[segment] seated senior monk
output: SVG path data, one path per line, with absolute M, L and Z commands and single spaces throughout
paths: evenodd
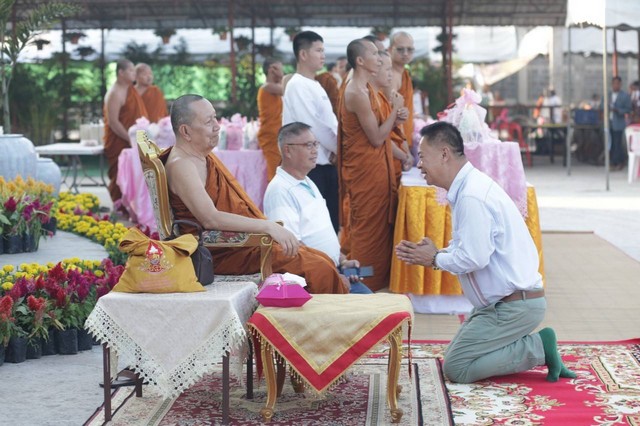
M 176 144 L 162 153 L 161 159 L 165 164 L 169 190 L 170 204 L 176 219 L 187 219 L 197 222 L 206 229 L 267 233 L 273 237 L 272 265 L 274 272 L 289 272 L 304 277 L 308 285 L 307 290 L 311 293 L 348 293 L 349 281 L 339 275 L 332 260 L 322 252 L 306 247 L 301 247 L 297 238 L 289 231 L 275 222 L 267 220 L 230 173 L 211 152 L 219 141 L 220 127 L 216 118 L 216 112 L 211 103 L 200 95 L 184 95 L 177 99 L 171 107 L 171 123 L 176 136 Z M 260 248 L 243 248 L 211 248 L 216 273 L 225 274 L 259 273 Z
M 547 306 L 539 266 L 538 252 L 522 217 L 514 203 L 501 187 L 488 176 L 475 168 L 465 157 L 463 140 L 457 128 L 447 122 L 439 122 L 422 128 L 418 165 L 428 183 L 446 189 L 452 214 L 453 238 L 447 247 L 439 250 L 428 237 L 416 242 L 401 241 L 395 249 L 399 259 L 410 264 L 442 269 L 458 276 L 464 294 L 474 306 L 471 314 L 462 325 L 445 352 L 443 371 L 452 382 L 470 383 L 494 376 L 516 373 L 541 365 L 548 366 L 547 380 L 555 383 L 560 377 L 575 378 L 575 373 L 566 368 L 557 349 L 556 335 L 553 329 L 545 328 L 536 333 L 531 333 L 543 320 Z
M 307 175 L 316 165 L 315 161 L 318 154 L 318 142 L 309 125 L 299 122 L 292 122 L 279 129 L 278 144 L 282 159 L 281 165 L 276 170 L 276 174 L 267 187 L 264 198 L 264 210 L 267 217 L 272 220 L 280 220 L 304 245 L 318 250 L 329 256 L 335 265 L 343 268 L 360 267 L 358 260 L 349 260 L 341 253 L 337 236 L 334 232 L 326 202 L 316 185 Z M 373 292 L 355 276 L 351 281 L 350 293 L 369 294 Z

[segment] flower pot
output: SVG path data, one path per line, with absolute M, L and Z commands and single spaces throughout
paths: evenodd
M 4 363 L 5 357 L 5 347 L 1 342 L 0 344 L 0 366 Z
M 8 254 L 12 254 L 21 253 L 24 251 L 23 246 L 23 235 L 12 235 L 3 237 L 4 241 L 4 253 Z
M 57 353 L 62 355 L 77 354 L 78 350 L 77 329 L 67 329 L 65 330 L 56 330 L 55 335 L 56 347 Z
M 165 35 L 163 35 L 162 37 L 161 35 L 162 43 L 165 45 L 169 44 L 171 36 Z
M 223 41 L 227 40 L 228 36 L 227 37 L 227 32 L 221 32 L 223 33 L 219 33 L 219 38 L 222 42 Z
M 51 216 L 48 222 L 42 225 L 42 229 L 47 232 L 52 233 L 50 234 L 55 235 L 57 231 L 57 218 L 53 216 Z
M 28 139 L 19 134 L 10 134 L 6 135 L 0 135 L 0 175 L 7 181 L 14 180 L 19 174 L 25 179 L 29 177 L 35 177 L 36 173 L 37 155 L 33 143 Z
M 5 351 L 5 361 L 9 363 L 21 363 L 26 360 L 27 344 L 27 338 L 23 337 L 14 337 L 16 336 L 10 338 L 9 343 Z
M 93 346 L 93 340 L 91 335 L 83 328 L 79 328 L 77 332 L 78 348 L 79 351 L 91 350 Z
M 54 355 L 56 354 L 55 343 L 54 330 L 50 329 L 48 333 L 48 339 L 42 338 L 41 341 L 42 355 L 45 356 Z
M 37 162 L 36 175 L 36 179 L 50 185 L 54 186 L 54 195 L 58 195 L 62 180 L 61 172 L 59 166 L 50 158 L 38 158 Z
M 34 339 L 28 340 L 26 352 L 26 359 L 38 359 L 42 357 L 42 347 L 40 339 L 38 338 Z
M 23 251 L 26 252 L 33 252 L 37 251 L 39 241 L 39 237 L 34 234 L 29 233 L 25 233 L 24 235 L 23 233 Z

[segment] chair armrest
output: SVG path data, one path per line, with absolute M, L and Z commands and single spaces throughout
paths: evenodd
M 202 237 L 203 245 L 210 247 L 238 247 L 249 246 L 272 245 L 272 239 L 270 235 L 262 233 L 234 232 L 232 231 L 206 230 L 202 232 Z
M 236 232 L 212 230 L 207 230 L 202 232 L 202 242 L 205 247 L 260 247 L 260 276 L 262 281 L 272 273 L 271 255 L 273 240 L 269 234 L 257 233 Z

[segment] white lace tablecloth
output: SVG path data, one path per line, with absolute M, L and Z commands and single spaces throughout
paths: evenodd
M 257 306 L 256 296 L 257 288 L 253 282 L 214 283 L 206 287 L 207 291 L 194 293 L 140 294 L 113 292 L 101 297 L 84 325 L 100 342 L 104 343 L 146 381 L 158 387 L 165 397 L 175 397 L 197 381 L 205 374 L 214 371 L 225 353 L 236 353 L 243 347 L 247 339 L 245 324 Z

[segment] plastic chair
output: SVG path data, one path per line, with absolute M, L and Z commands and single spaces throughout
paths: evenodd
M 628 165 L 628 182 L 632 183 L 637 180 L 640 172 L 640 125 L 630 125 L 625 130 L 625 134 L 627 141 Z
M 529 167 L 532 167 L 532 159 L 531 152 L 535 152 L 535 147 L 532 148 L 524 138 L 522 129 L 521 125 L 515 122 L 503 122 L 498 125 L 499 132 L 502 136 L 505 131 L 509 140 L 517 141 L 519 145 L 521 153 L 525 153 Z

